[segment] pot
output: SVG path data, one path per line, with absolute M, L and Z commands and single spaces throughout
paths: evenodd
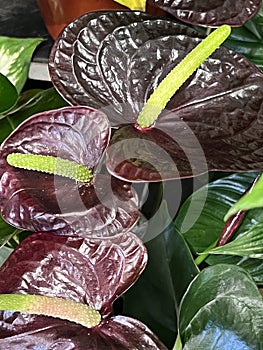
M 52 38 L 56 39 L 65 26 L 72 22 L 76 18 L 86 13 L 101 10 L 128 10 L 128 8 L 119 4 L 113 0 L 37 0 L 39 7 L 47 29 Z M 150 5 L 147 5 L 147 12 L 155 14 L 163 14 L 163 11 Z

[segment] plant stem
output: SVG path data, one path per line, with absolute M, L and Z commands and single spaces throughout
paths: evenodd
M 174 345 L 173 350 L 182 350 L 182 344 L 179 332 L 179 331 L 178 329 L 178 333 L 175 344 Z
M 151 95 L 138 116 L 137 125 L 141 128 L 147 128 L 151 126 L 165 107 L 171 98 L 180 87 L 211 54 L 223 43 L 230 34 L 231 30 L 231 27 L 227 25 L 223 25 L 214 31 L 202 41 L 163 79 L 155 91 Z
M 217 243 L 218 240 L 217 240 L 214 242 L 205 249 L 195 260 L 196 265 L 199 266 L 209 255 L 210 254 L 205 252 L 209 252 L 212 249 L 216 247 Z

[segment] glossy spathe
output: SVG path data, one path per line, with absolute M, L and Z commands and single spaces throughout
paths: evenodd
M 1 344 L 6 349 L 14 350 L 32 348 L 38 346 L 60 350 L 64 348 L 71 348 L 99 350 L 110 349 L 115 350 L 128 350 L 132 349 L 141 350 L 142 346 L 150 350 L 166 350 L 166 348 L 146 326 L 137 320 L 123 316 L 111 316 L 113 302 L 135 282 L 144 269 L 147 262 L 147 255 L 145 247 L 139 239 L 131 233 L 110 239 L 84 239 L 76 236 L 72 237 L 58 236 L 54 233 L 40 233 L 32 235 L 22 242 L 18 249 L 7 260 L 0 270 L 0 293 L 32 294 L 63 298 L 88 305 L 99 311 L 103 319 L 98 327 L 87 328 L 68 321 L 63 321 L 56 318 L 30 314 L 20 313 L 1 312 L 0 338 Z
M 34 231 L 54 231 L 72 234 L 103 236 L 111 236 L 126 231 L 135 224 L 139 217 L 137 206 L 137 195 L 129 184 L 110 177 L 108 174 L 98 174 L 103 154 L 108 144 L 110 136 L 110 129 L 107 117 L 102 112 L 86 107 L 66 107 L 61 109 L 44 112 L 29 118 L 23 123 L 6 139 L 1 148 L 1 161 L 0 186 L 1 190 L 0 203 L 2 217 L 13 226 Z M 93 179 L 87 182 L 80 182 L 57 175 L 17 168 L 8 164 L 6 159 L 9 153 L 22 153 L 58 157 L 78 163 L 88 167 L 93 172 Z
M 260 170 L 262 155 L 260 151 L 263 133 L 261 120 L 263 74 L 259 69 L 242 56 L 225 48 L 221 47 L 199 67 L 172 98 L 153 126 L 144 132 L 136 127 L 137 117 L 150 95 L 166 75 L 179 62 L 200 42 L 204 35 L 174 21 L 162 18 L 151 17 L 147 14 L 135 12 L 90 13 L 70 24 L 64 31 L 53 47 L 50 59 L 50 73 L 55 87 L 69 103 L 87 105 L 104 110 L 108 116 L 112 125 L 118 129 L 113 136 L 107 154 L 107 168 L 116 177 L 130 181 L 155 181 L 196 176 L 213 170 L 228 171 L 245 171 Z

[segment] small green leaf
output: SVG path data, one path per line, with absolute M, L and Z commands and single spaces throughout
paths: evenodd
M 262 344 L 263 328 L 263 301 L 257 287 L 251 277 L 246 271 L 239 267 L 232 265 L 221 264 L 204 269 L 200 273 L 191 283 L 183 298 L 180 306 L 179 323 L 181 336 L 184 347 L 183 349 L 192 350 L 200 349 L 205 350 L 245 350 L 260 349 L 257 345 Z
M 6 112 L 12 108 L 16 103 L 18 99 L 18 95 L 17 91 L 15 87 L 9 80 L 9 79 L 0 73 L 0 114 Z
M 14 38 L 10 37 L 0 36 L 0 72 L 8 78 L 16 88 L 17 92 L 20 93 L 27 79 L 30 64 L 33 52 L 36 48 L 44 39 L 38 38 Z
M 12 249 L 8 247 L 4 246 L 0 248 L 0 266 L 2 266 L 2 265 L 6 260 L 11 253 L 12 253 L 13 249 Z
M 5 244 L 9 242 L 9 240 L 19 232 L 19 230 L 18 230 L 12 226 L 8 224 L 2 219 L 1 214 L 0 217 L 0 248 L 5 245 Z
M 213 249 L 208 252 L 211 254 L 223 254 L 232 255 L 243 256 L 251 258 L 263 259 L 263 222 L 262 222 L 252 227 L 248 232 L 247 230 L 243 235 L 238 237 L 231 242 L 227 244 Z
M 248 210 L 250 209 L 263 207 L 263 195 L 262 197 L 263 189 L 263 177 L 261 174 L 261 176 L 257 182 L 249 192 L 245 195 L 240 198 L 229 210 L 225 216 L 224 219 L 226 221 L 233 215 L 239 211 L 242 210 Z

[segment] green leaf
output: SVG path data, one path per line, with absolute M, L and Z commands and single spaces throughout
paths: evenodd
M 15 108 L 10 111 L 8 115 L 11 119 L 12 118 L 20 117 L 21 120 L 32 115 L 43 111 L 60 108 L 69 105 L 56 91 L 53 87 L 45 90 L 35 89 L 26 91 L 21 94 L 18 102 Z
M 263 177 L 261 174 L 261 176 L 257 182 L 250 191 L 238 200 L 229 210 L 225 216 L 224 219 L 226 221 L 233 215 L 239 211 L 240 210 L 248 210 L 250 209 L 263 207 L 263 198 L 262 194 L 263 188 Z
M 233 204 L 240 198 L 253 182 L 257 174 L 251 173 L 244 173 L 242 174 L 233 174 L 210 183 L 192 194 L 183 204 L 175 220 L 175 226 L 184 237 L 195 253 L 201 253 L 218 239 L 225 224 L 223 219 L 226 213 Z M 254 209 L 248 212 L 237 232 L 236 236 L 240 235 L 247 231 L 256 224 L 263 221 L 263 211 L 260 209 Z M 200 207 L 204 207 L 198 219 L 194 221 L 193 218 L 196 218 L 196 212 L 199 213 Z M 191 213 L 187 212 L 191 204 Z M 184 227 L 188 227 L 185 232 Z
M 1 216 L 0 217 L 0 248 L 6 244 L 13 236 L 19 232 L 19 230 L 18 230 L 12 226 L 8 224 L 3 220 Z
M 263 259 L 263 222 L 262 222 L 252 227 L 252 228 L 248 231 L 231 242 L 227 244 L 210 250 L 209 253 L 212 254 L 222 254 L 242 256 L 248 257 L 252 258 Z
M 244 269 L 249 273 L 255 282 L 255 283 L 259 285 L 263 285 L 263 261 L 262 259 L 258 259 L 245 257 L 226 255 L 211 255 L 205 260 L 207 264 L 212 265 L 221 264 L 223 263 L 236 265 L 243 268 Z
M 263 7 L 261 7 L 259 13 L 251 20 L 241 27 L 236 28 L 232 28 L 232 32 L 229 38 L 225 41 L 225 46 L 245 56 L 252 62 L 258 66 L 259 68 L 263 70 L 263 17 Z
M 181 235 L 175 229 L 173 225 L 170 225 L 157 237 L 145 243 L 148 251 L 149 258 L 147 266 L 144 272 L 135 285 L 130 288 L 124 297 L 124 313 L 132 317 L 134 317 L 142 321 L 150 327 L 166 345 L 167 347 L 172 348 L 176 339 L 177 329 L 177 311 L 179 303 L 192 278 L 197 275 L 199 271 L 194 263 L 192 256 L 187 245 Z M 162 210 L 168 210 L 164 204 Z M 145 236 L 148 237 L 151 235 L 149 231 Z
M 198 349 L 207 350 L 236 350 L 261 349 L 263 338 L 263 301 L 258 289 L 250 275 L 242 268 L 232 265 L 221 264 L 204 269 L 191 283 L 181 302 L 179 318 L 179 324 L 181 336 L 184 346 L 183 350 L 194 350 Z
M 11 253 L 12 253 L 13 249 L 12 249 L 8 247 L 4 246 L 0 248 L 0 266 L 2 266 L 2 265 L 6 260 Z
M 9 81 L 9 79 L 0 73 L 0 113 L 6 112 L 7 111 L 11 109 L 16 103 L 18 99 L 18 94 L 16 89 L 13 84 Z
M 20 93 L 26 81 L 28 76 L 28 72 L 32 56 L 35 49 L 44 39 L 38 38 L 14 38 L 10 37 L 0 36 L 0 72 L 8 78 L 16 88 L 18 93 Z
M 18 102 L 15 107 L 7 114 L 0 117 L 0 126 L 1 130 L 0 137 L 0 142 L 2 142 L 17 126 L 27 118 L 34 114 L 44 111 L 58 108 L 66 106 L 67 104 L 60 96 L 55 90 L 54 87 L 46 90 L 29 90 L 21 94 L 19 98 Z
M 203 252 L 213 243 L 217 240 L 224 226 L 223 217 L 229 209 L 242 195 L 252 183 L 257 174 L 245 173 L 243 174 L 234 174 L 218 179 L 203 187 L 187 199 L 181 208 L 175 221 L 177 229 L 181 231 L 185 227 L 190 227 L 187 231 L 183 232 L 183 235 L 195 253 L 199 253 Z M 223 263 L 235 264 L 240 266 L 247 270 L 253 277 L 256 283 L 263 284 L 263 260 L 254 258 L 242 257 L 234 255 L 209 255 L 205 260 L 206 264 L 213 265 Z M 263 221 L 263 209 L 254 209 L 248 212 L 246 216 L 234 237 L 241 236 L 257 224 Z M 205 196 L 207 190 L 207 198 L 202 212 L 198 220 L 191 222 L 191 218 L 195 216 L 195 208 L 198 213 L 198 208 L 202 206 Z M 187 211 L 191 203 L 192 214 Z
M 184 350 L 234 350 L 262 350 L 262 332 L 263 312 L 262 301 L 246 298 L 238 298 L 234 297 L 221 297 L 213 301 L 199 312 L 195 319 L 193 319 L 187 331 L 189 338 L 182 350 Z

